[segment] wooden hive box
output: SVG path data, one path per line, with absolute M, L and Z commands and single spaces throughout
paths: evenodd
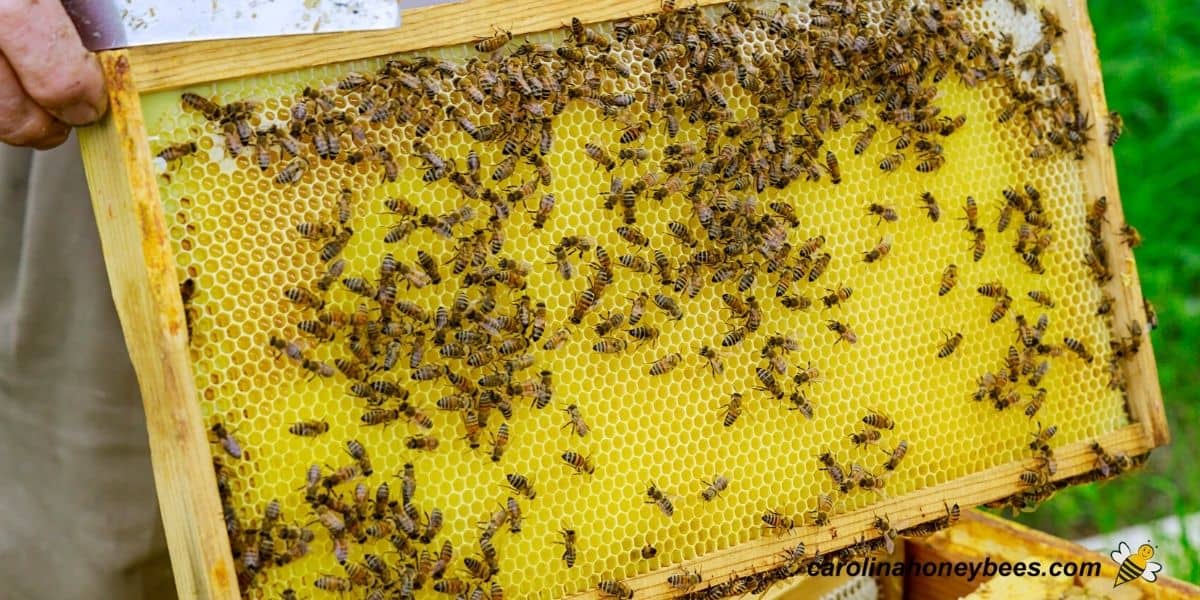
M 1120 471 L 1114 456 L 1133 462 L 1169 439 L 1148 335 L 1127 336 L 1133 322 L 1147 322 L 1130 248 L 1120 238 L 1121 209 L 1111 151 L 1104 144 L 1105 103 L 1091 24 L 1083 2 L 1047 1 L 1064 27 L 1040 69 L 1077 89 L 1077 121 L 1094 125 L 1084 138 L 1054 141 L 1070 151 L 1028 136 L 1029 119 L 1053 119 L 1054 103 L 1023 104 L 1010 121 L 1001 76 L 975 84 L 990 54 L 967 50 L 997 22 L 1016 27 L 1015 64 L 1046 30 L 1033 3 L 1024 15 L 1007 2 L 968 3 L 955 25 L 933 25 L 920 10 L 886 26 L 960 32 L 950 47 L 975 65 L 942 73 L 935 98 L 945 112 L 918 119 L 886 107 L 887 94 L 855 97 L 832 63 L 811 80 L 837 83 L 803 105 L 817 117 L 768 117 L 748 89 L 774 89 L 771 54 L 808 28 L 838 27 L 797 9 L 752 6 L 714 23 L 736 23 L 746 31 L 745 52 L 716 35 L 708 72 L 685 31 L 647 56 L 624 44 L 582 61 L 606 74 L 598 90 L 564 100 L 542 168 L 516 160 L 478 130 L 550 107 L 482 107 L 472 132 L 437 103 L 470 104 L 467 87 L 404 92 L 399 76 L 380 92 L 434 103 L 398 120 L 363 104 L 390 55 L 423 50 L 460 63 L 443 73 L 454 83 L 486 56 L 460 45 L 511 30 L 510 50 L 531 36 L 517 60 L 563 42 L 571 18 L 611 36 L 612 22 L 662 10 L 656 1 L 585 3 L 474 0 L 408 12 L 400 31 L 148 47 L 102 53 L 112 109 L 100 124 L 81 131 L 81 142 L 116 305 L 142 389 L 165 528 L 181 597 L 234 598 L 242 582 L 255 597 L 293 587 L 314 593 L 317 577 L 344 577 L 321 527 L 307 557 L 250 578 L 243 551 L 235 564 L 222 504 L 253 530 L 269 500 L 279 499 L 288 524 L 316 521 L 299 488 L 308 466 L 351 464 L 342 449 L 351 438 L 371 449 L 376 475 L 361 480 L 375 489 L 408 463 L 416 463 L 422 512 L 444 511 L 445 529 L 424 549 L 435 555 L 443 540 L 456 548 L 454 564 L 480 551 L 477 526 L 507 497 L 506 474 L 527 474 L 540 493 L 524 502 L 525 532 L 497 537 L 503 585 L 514 594 L 593 597 L 599 580 L 623 581 L 640 599 L 673 596 L 667 576 L 701 572 L 698 590 L 786 566 L 785 552 L 803 542 L 807 557 L 877 544 L 879 516 L 897 531 L 944 520 L 951 505 L 1032 504 L 1057 487 Z M 353 320 L 357 304 L 378 303 L 336 283 L 307 309 L 283 298 L 288 288 L 312 287 L 344 249 L 348 277 L 375 278 L 385 250 L 415 271 L 421 249 L 445 263 L 470 240 L 496 234 L 454 225 L 502 209 L 512 224 L 499 256 L 528 266 L 529 274 L 472 290 L 469 305 L 547 302 L 545 335 L 530 346 L 535 368 L 497 388 L 516 397 L 539 395 L 537 371 L 553 374 L 554 408 L 578 405 L 593 432 L 577 437 L 561 411 L 513 405 L 513 449 L 495 464 L 465 415 L 433 408 L 453 387 L 401 368 L 367 371 L 363 378 L 402 386 L 409 400 L 355 398 L 332 364 L 352 358 L 361 323 L 327 337 L 319 328 Z M 593 353 L 600 316 L 625 311 L 637 292 L 678 294 L 679 319 L 649 302 L 645 324 L 662 337 L 644 345 L 618 333 L 624 353 Z M 642 127 L 651 98 L 640 86 L 689 88 L 708 110 L 671 139 L 671 126 Z M 726 230 L 753 236 L 758 247 L 723 266 L 730 241 L 703 256 L 706 210 L 728 217 Z M 517 195 L 503 207 L 471 198 L 446 175 L 465 176 L 467 149 L 477 150 L 486 168 L 480 187 Z M 445 287 L 414 279 L 395 295 L 431 313 L 456 301 L 448 264 Z M 280 133 L 298 104 L 317 108 L 327 93 L 331 118 L 296 129 L 301 155 L 292 158 Z M 873 475 L 837 493 L 817 456 L 824 451 Z M 256 102 L 206 117 L 179 104 L 183 91 L 221 103 Z M 1018 314 L 1031 324 L 1047 313 L 1050 338 L 1025 346 L 1014 332 Z M 594 249 L 553 252 L 567 236 L 583 236 L 621 260 L 614 274 Z M 1029 437 L 1054 425 L 1053 468 L 1035 459 Z M 920 56 L 901 47 L 877 68 L 903 78 Z M 1038 361 L 1052 362 L 1044 405 L 1027 409 L 1039 386 L 1027 384 Z M 413 408 L 430 413 L 433 434 L 411 424 L 371 427 Z M 1029 368 L 1006 384 L 993 374 L 1011 346 Z M 567 570 L 557 542 L 564 527 L 578 529 L 578 565 Z M 428 348 L 474 378 L 504 373 L 499 367 L 467 368 L 459 350 Z M 739 151 L 747 163 L 782 165 L 794 146 L 793 171 L 737 175 Z M 761 299 L 761 328 L 746 308 L 729 315 L 721 293 Z M 242 442 L 242 461 L 226 457 L 211 431 L 219 423 Z M 615 174 L 645 196 L 604 207 Z M 653 274 L 655 254 L 616 227 L 639 226 L 667 261 Z M 590 307 L 577 304 L 606 268 L 613 287 Z M 1083 259 L 1099 251 L 1115 275 L 1098 285 Z M 837 42 L 862 53 L 890 51 L 864 27 L 862 39 Z M 998 226 L 1006 187 L 1021 197 L 1009 228 Z M 296 231 L 299 223 L 328 224 L 334 237 L 312 242 Z M 288 428 L 301 420 L 330 424 L 324 435 L 298 438 Z M 1102 196 L 1108 200 L 1097 238 L 1088 233 L 1088 209 Z M 957 263 L 962 283 L 939 297 L 939 281 L 947 263 Z M 827 524 L 810 523 L 822 492 L 837 500 Z M 441 168 L 412 146 L 419 137 L 454 161 Z M 567 450 L 587 458 L 595 473 L 577 474 L 559 458 Z M 709 502 L 699 494 L 716 474 L 729 478 L 729 489 Z M 644 502 L 652 484 L 676 504 L 676 515 Z M 981 226 L 960 227 L 966 197 L 977 198 Z M 881 113 L 889 116 L 861 157 L 854 148 Z M 405 357 L 427 322 L 396 316 L 406 326 Z M 590 142 L 626 161 L 606 167 L 593 163 Z M 708 159 L 733 169 L 682 182 Z M 434 453 L 406 448 L 418 434 L 442 439 Z M 895 428 L 867 428 L 861 418 L 876 411 L 895 420 Z M 693 249 L 670 235 L 671 220 L 702 240 Z M 798 525 L 765 532 L 762 518 L 772 511 Z M 233 481 L 226 499 L 218 494 L 214 457 Z M 1096 358 L 1087 362 L 1066 347 L 1065 337 L 1080 339 Z M 995 280 L 1011 289 L 998 301 L 975 290 Z M 941 204 L 940 220 L 918 208 L 926 190 Z M 893 471 L 883 462 L 903 440 L 910 452 Z M 936 58 L 935 34 L 906 37 Z M 697 352 L 706 344 L 724 358 L 720 373 Z M 972 402 L 980 381 L 993 380 L 996 397 Z M 165 160 L 162 149 L 191 140 L 192 152 Z M 660 63 L 676 65 L 680 81 L 650 75 Z M 332 217 L 343 188 L 352 208 L 346 220 Z M 539 99 L 527 80 L 509 76 L 517 94 Z M 409 218 L 386 199 L 406 197 L 419 215 Z M 693 58 L 709 83 L 693 84 L 685 71 Z M 900 217 L 867 214 L 870 202 L 894 207 Z M 684 139 L 707 148 L 684 164 Z M 569 53 L 544 53 L 569 75 Z M 1025 184 L 1041 189 L 1045 210 L 1037 211 Z M 198 284 L 190 304 L 181 301 L 180 282 Z M 546 203 L 545 192 L 558 196 L 550 212 L 521 208 Z M 1048 292 L 1056 306 L 1037 305 L 1029 291 Z M 1141 349 L 1117 361 L 1111 357 L 1137 339 Z M 742 394 L 740 416 L 729 415 L 731 393 Z M 381 342 L 361 361 L 386 361 Z M 329 483 L 329 495 L 349 497 L 351 487 Z M 327 130 L 346 148 L 319 147 Z M 691 272 L 677 291 L 668 270 Z M 481 440 L 497 434 L 501 417 L 494 415 Z M 696 14 L 681 5 L 662 23 Z M 905 133 L 922 143 L 893 151 Z M 804 381 L 802 369 L 816 367 L 820 381 Z M 659 550 L 651 560 L 637 555 L 649 543 Z M 352 241 L 330 248 L 339 231 Z M 850 434 L 879 437 L 857 445 Z
M 1044 572 L 1054 563 L 1075 565 L 1076 569 L 1093 569 L 1091 562 L 1100 565 L 1099 572 L 1066 577 L 1076 587 L 1089 590 L 1092 597 L 1104 597 L 1111 592 L 1115 597 L 1172 599 L 1198 597 L 1200 590 L 1196 586 L 1160 574 L 1154 583 L 1138 579 L 1121 584 L 1119 593 L 1113 585 L 1120 566 L 1108 556 L 1096 553 L 1076 544 L 983 512 L 973 510 L 964 512 L 962 521 L 953 527 L 928 537 L 907 539 L 895 558 L 939 564 L 943 562 L 980 563 L 985 560 L 1028 563 L 1037 562 Z M 890 576 L 877 579 L 883 598 L 947 599 L 968 596 L 992 579 L 982 576 L 972 578 L 952 575 L 948 577 Z M 824 582 L 808 578 L 786 589 L 780 588 L 766 597 L 770 600 L 789 600 L 816 596 L 820 592 L 812 587 Z M 1066 590 L 1040 587 L 1050 579 L 1060 586 L 1065 583 L 1057 578 L 1044 577 L 1038 581 L 1028 580 L 1031 586 L 1021 591 L 1029 597 L 1050 597 Z M 993 597 L 1004 597 L 1006 593 L 995 590 Z

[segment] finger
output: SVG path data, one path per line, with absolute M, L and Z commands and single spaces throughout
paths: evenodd
M 0 55 L 0 141 L 17 146 L 29 146 L 43 149 L 56 145 L 65 139 L 68 128 L 26 95 L 9 63 Z
M 73 24 L 59 1 L 37 0 L 6 0 L 0 3 L 0 50 L 8 60 L 27 94 L 41 106 L 67 124 L 82 125 L 95 121 L 103 114 L 106 104 L 102 71 L 95 56 L 85 49 Z

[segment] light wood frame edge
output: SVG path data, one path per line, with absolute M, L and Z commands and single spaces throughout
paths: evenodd
M 457 45 L 494 34 L 496 28 L 511 31 L 515 36 L 560 28 L 575 16 L 585 23 L 608 21 L 658 10 L 662 0 L 609 0 L 605 2 L 581 2 L 577 0 L 466 0 L 461 2 L 404 11 L 401 28 L 381 31 L 303 35 L 239 40 L 209 41 L 137 47 L 129 49 L 133 75 L 143 93 L 229 79 L 349 61 L 428 48 Z M 680 6 L 716 4 L 725 0 L 680 0 Z
M 111 288 L 130 358 L 137 373 L 146 419 L 158 499 L 179 598 L 229 600 L 240 597 L 211 461 L 212 456 L 196 393 L 187 344 L 187 331 L 174 260 L 146 138 L 138 89 L 131 75 L 129 57 L 123 50 L 99 54 L 108 84 L 109 112 L 100 123 L 79 130 L 79 139 Z
M 472 0 L 458 4 L 406 11 L 404 27 L 397 31 L 322 35 L 227 42 L 205 42 L 136 48 L 127 51 L 130 72 L 141 93 L 195 84 L 346 61 L 423 48 L 459 44 L 490 33 L 492 25 L 512 30 L 515 35 L 557 28 L 564 24 L 562 15 L 575 14 L 586 22 L 604 21 L 656 10 L 659 0 L 621 0 L 604 4 L 555 0 L 541 4 L 495 0 Z M 876 514 L 887 514 L 895 527 L 904 528 L 936 517 L 943 499 L 953 499 L 965 506 L 987 503 L 1018 492 L 1017 477 L 1027 465 L 1018 461 L 834 518 L 828 530 L 755 540 L 626 580 L 640 598 L 664 598 L 673 596 L 664 579 L 680 567 L 700 569 L 708 582 L 771 568 L 780 562 L 779 552 L 801 541 L 826 553 L 857 542 L 857 536 L 878 537 L 870 525 Z M 1061 47 L 1070 74 L 1082 75 L 1080 103 L 1099 124 L 1082 168 L 1086 200 L 1107 194 L 1112 214 L 1122 214 L 1112 153 L 1101 137 L 1106 110 L 1094 35 L 1084 2 L 1077 0 L 1049 0 L 1048 4 L 1059 14 L 1068 30 Z M 1099 438 L 1109 451 L 1141 454 L 1169 441 L 1155 363 L 1147 340 L 1144 350 L 1126 363 L 1130 393 L 1128 405 L 1135 424 Z M 1131 252 L 1119 239 L 1116 222 L 1105 225 L 1105 238 L 1117 277 L 1107 287 L 1116 299 L 1116 323 L 1119 328 L 1141 315 L 1141 295 L 1134 270 L 1123 270 Z M 1059 450 L 1059 479 L 1073 477 L 1094 468 L 1094 458 L 1084 442 Z M 150 180 L 149 191 L 162 220 L 156 187 Z M 230 560 L 223 531 L 219 533 L 226 553 L 211 564 Z M 175 282 L 173 261 L 167 248 L 171 285 Z M 597 598 L 596 592 L 584 592 L 570 598 Z M 473 10 L 470 22 L 461 20 L 464 9 Z M 186 385 L 195 408 L 193 383 L 189 380 Z M 833 530 L 841 532 L 837 539 L 828 534 Z M 701 4 L 713 4 L 719 0 L 700 0 Z M 248 55 L 256 56 L 254 61 L 243 60 Z M 203 463 L 211 456 L 205 450 Z
M 1081 165 L 1086 198 L 1080 200 L 1090 203 L 1100 196 L 1107 196 L 1109 220 L 1104 225 L 1104 242 L 1107 247 L 1114 278 L 1104 287 L 1115 299 L 1115 335 L 1127 334 L 1126 327 L 1134 320 L 1141 322 L 1146 334 L 1141 351 L 1128 360 L 1123 361 L 1127 383 L 1127 404 L 1132 419 L 1144 426 L 1155 447 L 1167 444 L 1170 438 L 1159 380 L 1143 306 L 1143 297 L 1131 249 L 1123 242 L 1119 233 L 1120 222 L 1111 215 L 1123 215 L 1113 151 L 1107 145 L 1104 134 L 1108 119 L 1108 109 L 1101 78 L 1101 70 L 1094 32 L 1085 0 L 1049 0 L 1050 4 L 1061 17 L 1067 32 L 1061 47 L 1071 68 L 1066 70 L 1084 79 L 1077 82 L 1081 107 L 1095 123 L 1093 138 L 1087 146 L 1087 160 Z M 1097 356 L 1108 354 L 1107 348 L 1096 348 Z

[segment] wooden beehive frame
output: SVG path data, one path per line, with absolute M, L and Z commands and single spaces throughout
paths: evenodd
M 112 290 L 128 349 L 140 381 L 159 500 L 180 598 L 236 599 L 238 590 L 211 463 L 211 454 L 188 354 L 184 310 L 178 291 L 177 272 L 142 116 L 141 93 L 433 47 L 460 44 L 489 34 L 492 26 L 509 29 L 516 35 L 558 28 L 575 15 L 588 24 L 657 11 L 659 0 L 623 0 L 591 4 L 564 0 L 473 0 L 406 12 L 402 29 L 391 31 L 181 44 L 103 52 L 100 57 L 108 80 L 110 111 L 101 123 L 80 131 L 80 140 Z M 904 528 L 939 517 L 944 501 L 972 507 L 1018 493 L 1018 476 L 1027 463 L 1015 462 L 834 517 L 828 528 L 801 528 L 786 536 L 761 538 L 625 581 L 640 598 L 669 597 L 665 576 L 682 566 L 703 571 L 706 580 L 717 581 L 766 569 L 781 562 L 780 552 L 802 541 L 811 549 L 829 552 L 877 535 L 870 525 L 877 514 L 887 514 L 893 527 Z M 1139 455 L 1170 441 L 1150 344 L 1125 363 L 1132 424 L 1098 439 L 1110 451 Z M 1068 30 L 1059 45 L 1063 67 L 1080 89 L 1081 109 L 1095 120 L 1107 113 L 1094 34 L 1083 0 L 1048 0 Z M 1130 249 L 1121 243 L 1112 224 L 1104 226 L 1105 244 L 1120 275 L 1106 285 L 1116 300 L 1115 313 L 1118 326 L 1142 317 L 1143 301 Z M 1115 214 L 1122 214 L 1112 153 L 1098 134 L 1090 141 L 1082 171 L 1085 199 L 1106 195 Z M 1093 470 L 1094 457 L 1085 441 L 1056 449 L 1059 480 Z

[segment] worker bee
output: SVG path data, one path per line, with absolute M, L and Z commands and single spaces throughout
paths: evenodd
M 729 401 L 721 406 L 724 410 L 723 425 L 726 427 L 732 426 L 742 414 L 742 406 L 743 394 L 735 392 L 731 394 Z
M 908 449 L 908 444 L 906 440 L 901 440 L 894 450 L 892 451 L 888 460 L 884 464 L 884 469 L 888 471 L 894 471 L 906 454 Z
M 668 585 L 673 589 L 685 591 L 693 588 L 702 582 L 702 577 L 699 571 L 689 571 L 682 568 L 680 573 L 669 575 L 667 578 Z
M 631 600 L 634 596 L 633 590 L 626 585 L 618 581 L 608 580 L 602 580 L 597 585 L 597 589 L 606 596 L 616 598 L 620 600 Z
M 742 326 L 739 326 L 727 333 L 723 338 L 721 343 L 723 347 L 728 347 L 733 346 L 743 341 L 748 331 L 746 327 Z
M 1008 290 L 1000 281 L 992 281 L 980 285 L 977 289 L 978 293 L 986 297 L 993 298 L 1002 298 L 1008 296 Z
M 967 196 L 964 209 L 965 219 L 967 222 L 966 230 L 971 231 L 975 231 L 979 229 L 978 224 L 978 207 L 975 199 L 971 196 Z
M 538 205 L 536 212 L 533 226 L 537 229 L 543 229 L 555 204 L 555 199 L 554 195 L 549 193 L 544 195 Z
M 405 447 L 412 450 L 433 451 L 437 449 L 439 445 L 439 440 L 433 436 L 421 435 L 409 436 L 405 441 Z
M 613 354 L 622 352 L 627 348 L 627 343 L 623 340 L 619 338 L 608 337 L 604 338 L 592 345 L 593 351 L 606 354 Z
M 184 92 L 181 96 L 181 102 L 184 108 L 190 109 L 198 112 L 210 121 L 218 121 L 222 119 L 223 115 L 222 107 L 209 99 L 194 93 L 188 92 Z
M 841 172 L 837 157 L 832 151 L 827 150 L 825 155 L 826 163 L 826 168 L 829 174 L 830 174 L 831 182 L 835 184 L 840 184 L 841 180 Z M 887 171 L 891 169 L 883 169 Z
M 900 153 L 893 153 L 885 156 L 879 165 L 880 169 L 885 172 L 893 172 L 901 166 L 904 160 L 904 155 Z
M 309 165 L 306 160 L 302 158 L 294 158 L 282 169 L 277 173 L 274 179 L 275 183 L 283 185 L 288 184 L 293 184 L 300 180 Z
M 873 410 L 862 418 L 862 422 L 867 425 L 879 429 L 893 430 L 895 423 L 891 418 L 880 412 Z
M 707 486 L 701 493 L 701 498 L 705 501 L 711 501 L 727 488 L 730 480 L 724 475 L 716 475 L 711 482 L 703 482 Z
M 327 432 L 329 428 L 328 422 L 311 420 L 312 421 L 300 421 L 293 424 L 288 428 L 289 433 L 299 436 L 308 437 L 315 437 Z
M 778 512 L 772 510 L 763 514 L 761 518 L 766 528 L 775 530 L 779 533 L 783 533 L 790 532 L 795 526 L 795 521 L 790 517 L 785 516 Z
M 559 532 L 562 537 L 562 541 L 557 543 L 564 545 L 564 551 L 562 558 L 568 568 L 573 568 L 576 561 L 576 533 L 574 529 L 565 528 Z
M 649 246 L 649 239 L 635 226 L 622 225 L 617 227 L 618 234 L 628 243 L 641 246 Z
M 570 404 L 565 410 L 569 417 L 569 422 L 562 427 L 571 427 L 573 432 L 582 437 L 586 436 L 590 429 L 583 418 L 580 409 L 574 404 Z
M 349 579 L 332 576 L 323 576 L 317 578 L 314 582 L 314 586 L 323 591 L 337 592 L 342 593 L 352 591 L 354 585 Z
M 185 142 L 170 145 L 159 152 L 156 157 L 168 163 L 177 161 L 197 151 L 197 146 L 195 142 Z
M 615 168 L 616 164 L 603 148 L 596 144 L 592 143 L 587 143 L 584 147 L 586 155 L 609 172 Z
M 1063 340 L 1065 346 L 1086 362 L 1092 363 L 1094 359 L 1092 354 L 1088 350 L 1082 341 L 1075 338 L 1068 337 L 1064 337 Z
M 1034 290 L 1029 292 L 1028 293 L 1028 297 L 1037 303 L 1048 308 L 1053 308 L 1055 304 L 1049 294 L 1042 291 Z
M 828 494 L 822 493 L 818 495 L 817 509 L 807 512 L 814 526 L 823 526 L 828 524 L 832 513 L 834 510 L 834 499 Z
M 836 289 L 826 289 L 830 293 L 822 298 L 824 304 L 827 309 L 847 300 L 852 294 L 852 288 L 844 285 Z
M 1123 131 L 1123 120 L 1120 114 L 1115 111 L 1110 111 L 1108 115 L 1108 119 L 1105 138 L 1108 146 L 1111 147 L 1115 145 L 1121 136 Z
M 895 540 L 899 534 L 897 530 L 891 526 L 886 517 L 876 517 L 873 523 L 873 527 L 881 533 L 885 549 L 888 554 L 893 554 L 895 551 Z
M 640 549 L 639 554 L 643 559 L 648 560 L 653 558 L 657 556 L 658 550 L 651 544 L 647 543 Z
M 581 473 L 594 474 L 595 468 L 589 458 L 573 451 L 567 451 L 562 454 L 562 459 L 566 464 L 574 469 L 576 473 Z
M 673 504 L 667 495 L 658 488 L 655 484 L 652 483 L 647 490 L 647 495 L 649 498 L 646 503 L 657 505 L 660 510 L 665 516 L 669 517 L 673 516 L 674 510 Z
M 940 347 L 937 354 L 938 358 L 945 358 L 949 356 L 957 349 L 963 338 L 962 332 L 957 332 L 952 335 L 946 335 L 946 339 Z
M 724 362 L 717 350 L 707 345 L 703 345 L 697 353 L 706 360 L 707 365 L 714 377 L 723 374 L 724 370 Z
M 857 335 L 849 325 L 835 320 L 830 320 L 826 322 L 827 329 L 836 333 L 840 336 L 835 340 L 835 344 L 841 341 L 845 341 L 849 344 L 855 344 L 857 341 Z
M 864 254 L 864 262 L 872 263 L 882 259 L 884 257 L 890 252 L 892 243 L 890 238 L 881 238 L 877 245 L 869 251 Z
M 856 136 L 854 146 L 854 155 L 862 155 L 867 149 L 872 141 L 877 130 L 876 126 L 870 123 L 865 129 Z
M 511 489 L 531 500 L 536 499 L 536 492 L 526 477 L 523 475 L 515 473 L 506 474 L 506 479 Z
M 986 239 L 985 232 L 981 227 L 973 230 L 972 254 L 974 262 L 979 262 L 983 257 L 986 251 Z
M 243 455 L 243 451 L 240 444 L 221 423 L 215 423 L 210 429 L 217 438 L 225 452 L 235 459 L 240 459 Z
M 929 192 L 923 192 L 921 196 L 922 208 L 925 209 L 928 218 L 933 222 L 938 222 L 941 214 L 940 208 L 937 203 L 933 195 Z
M 672 317 L 673 319 L 678 320 L 682 319 L 683 315 L 682 309 L 678 305 L 675 299 L 662 293 L 658 293 L 653 298 L 654 304 Z
M 512 32 L 498 29 L 493 36 L 478 39 L 473 47 L 479 52 L 484 53 L 490 53 L 498 50 L 509 42 L 512 38 Z
M 876 443 L 880 440 L 882 435 L 879 429 L 868 428 L 861 431 L 855 432 L 850 435 L 851 442 L 856 446 L 863 446 L 867 444 Z
M 554 350 L 563 346 L 569 337 L 570 331 L 565 328 L 561 328 L 554 333 L 543 343 L 542 348 L 546 350 Z
M 678 366 L 682 359 L 680 353 L 676 352 L 655 361 L 650 365 L 649 374 L 657 376 L 669 372 Z
M 879 217 L 878 223 L 883 221 L 896 222 L 899 218 L 897 213 L 893 207 L 883 205 L 876 203 L 871 203 L 868 207 L 868 213 Z
M 353 234 L 353 230 L 349 227 L 345 227 L 329 242 L 322 247 L 320 253 L 320 257 L 322 261 L 327 263 L 336 258 L 342 251 Z

